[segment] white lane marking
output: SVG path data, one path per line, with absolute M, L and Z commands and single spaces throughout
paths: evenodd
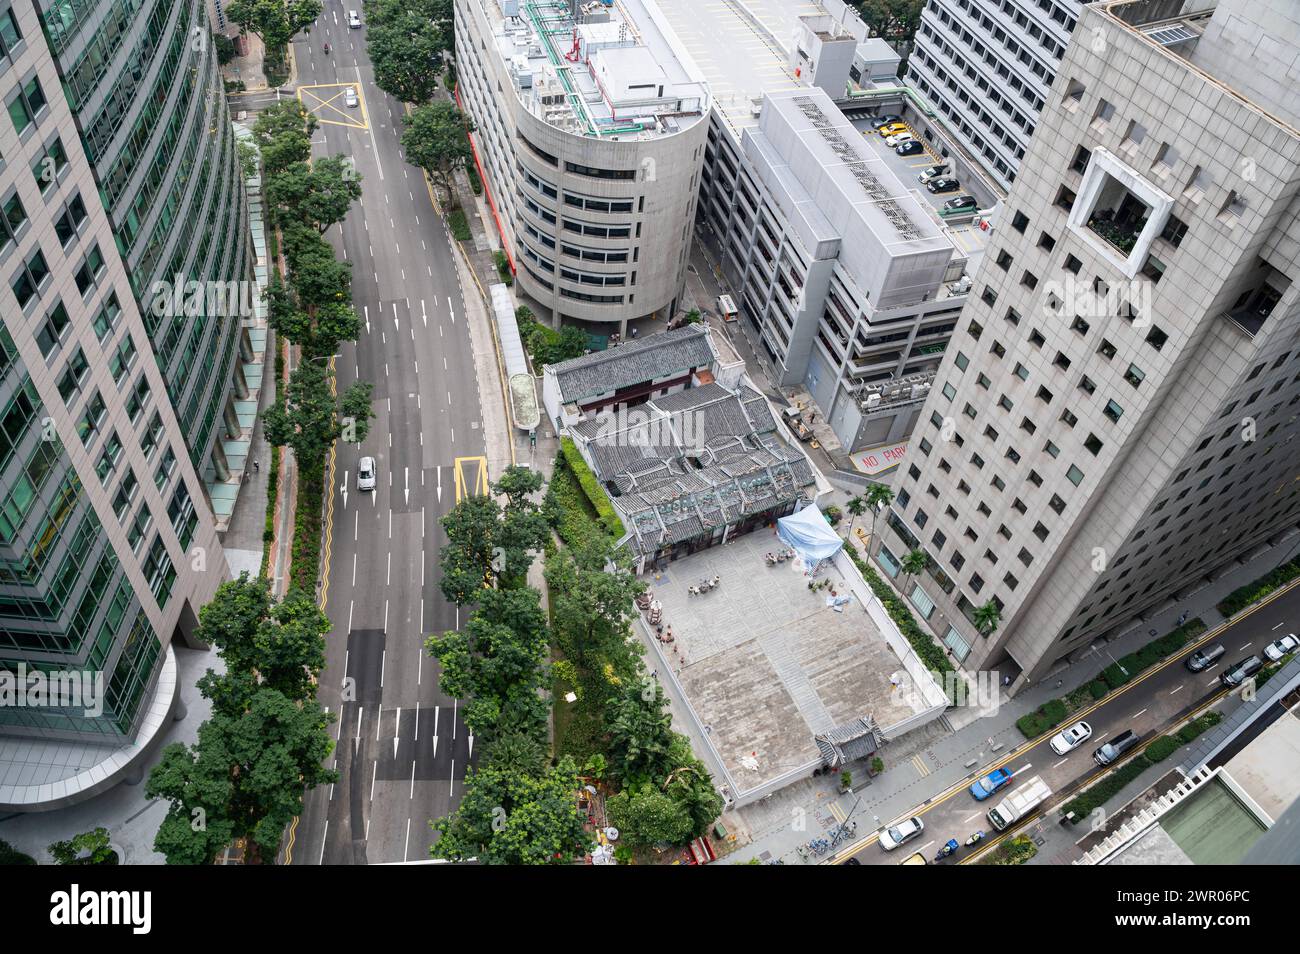
M 327 840 L 328 824 L 328 819 L 326 819 L 323 834 L 320 856 L 318 863 L 319 864 L 323 865 L 323 859 Z
M 1129 721 L 1134 721 L 1142 715 L 1149 711 L 1145 708 L 1130 717 Z
M 372 783 L 370 791 L 370 801 L 374 800 L 375 789 L 377 778 L 377 760 L 374 760 L 372 770 Z
M 1180 685 L 1172 690 L 1168 693 L 1171 695 L 1175 694 L 1180 691 L 1186 686 Z

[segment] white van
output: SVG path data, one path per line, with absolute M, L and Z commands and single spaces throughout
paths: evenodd
M 986 813 L 994 828 L 1001 831 L 1026 815 L 1053 794 L 1040 776 L 1035 776 L 1017 788 L 1001 802 Z

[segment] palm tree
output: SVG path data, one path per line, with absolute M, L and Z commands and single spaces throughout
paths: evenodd
M 894 498 L 894 494 L 890 487 L 883 484 L 872 484 L 866 494 L 866 501 L 872 511 L 872 536 L 874 536 L 877 518 L 881 509 L 889 505 Z
M 926 569 L 929 564 L 929 558 L 927 553 L 920 549 L 913 549 L 901 561 L 901 568 L 905 575 L 904 593 L 907 589 L 907 583 L 911 582 L 912 577 Z
M 1001 609 L 995 601 L 991 599 L 977 608 L 973 611 L 973 621 L 979 632 L 985 636 L 990 635 L 999 625 L 1001 617 Z
M 846 510 L 850 513 L 851 517 L 848 536 L 851 537 L 856 518 L 866 512 L 867 507 L 867 503 L 861 496 L 853 496 L 846 504 Z

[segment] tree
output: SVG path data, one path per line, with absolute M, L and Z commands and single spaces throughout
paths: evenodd
M 344 219 L 352 203 L 362 197 L 361 177 L 356 171 L 350 158 L 343 156 L 330 156 L 317 159 L 313 163 L 295 162 L 277 173 L 267 185 L 267 195 L 280 215 L 295 218 L 316 228 L 318 232 L 323 233 Z
M 473 121 L 448 100 L 422 104 L 404 118 L 406 129 L 402 136 L 401 143 L 408 161 L 424 170 L 445 190 L 449 203 L 453 193 L 453 173 L 473 157 L 468 136 L 475 128 Z
M 440 686 L 455 697 L 469 700 L 463 711 L 466 725 L 476 736 L 490 736 L 504 726 L 544 732 L 545 708 L 537 706 L 538 692 L 545 682 L 545 662 L 549 649 L 549 632 L 537 589 L 529 588 L 505 590 L 482 589 L 479 606 L 462 629 L 427 639 L 427 650 L 441 662 Z
M 579 783 L 574 762 L 566 757 L 559 765 L 543 773 L 514 772 L 486 765 L 467 774 L 463 798 L 455 813 L 430 824 L 439 837 L 430 850 L 432 857 L 458 861 L 474 858 L 485 864 L 567 864 L 591 849 L 592 843 L 575 802 Z
M 296 99 L 286 99 L 268 107 L 259 114 L 253 126 L 254 141 L 261 154 L 264 174 L 268 179 L 296 163 L 309 161 L 311 154 L 311 135 L 317 127 L 319 121 Z
M 671 756 L 675 734 L 671 728 L 671 715 L 664 711 L 666 702 L 658 681 L 643 678 L 641 682 L 630 683 L 609 701 L 606 723 L 609 735 L 607 753 L 609 770 L 626 784 L 641 780 L 663 779 L 673 767 Z
M 35 866 L 37 863 L 35 859 L 15 848 L 6 841 L 0 840 L 0 866 L 8 867 L 13 866 Z
M 287 226 L 284 231 L 285 254 L 289 264 L 290 278 L 300 307 L 313 314 L 315 309 L 327 304 L 346 304 L 350 298 L 351 263 L 336 259 L 332 246 L 311 226 L 301 224 L 298 228 Z
M 607 800 L 606 807 L 610 823 L 619 830 L 621 839 L 633 847 L 648 847 L 661 844 L 673 846 L 684 844 L 691 840 L 693 827 L 691 817 L 683 805 L 647 782 L 637 787 L 626 789 Z
M 243 573 L 238 579 L 222 583 L 211 601 L 202 608 L 195 638 L 215 646 L 226 667 L 220 676 L 210 669 L 198 682 L 202 694 L 213 702 L 214 710 L 234 716 L 246 710 L 252 697 L 262 687 L 273 688 L 295 701 L 315 700 L 317 679 L 325 663 L 325 638 L 332 624 L 310 596 L 294 589 L 280 603 L 271 605 L 268 580 Z
M 110 836 L 107 828 L 99 827 L 90 831 L 79 834 L 68 840 L 52 843 L 47 849 L 57 865 L 117 865 L 120 860 L 110 844 Z
M 199 727 L 197 742 L 190 747 L 177 742 L 165 747 L 146 784 L 146 797 L 168 800 L 170 806 L 154 842 L 154 849 L 165 855 L 169 864 L 206 864 L 236 838 L 250 837 L 249 854 L 253 862 L 276 851 L 284 828 L 302 811 L 305 790 L 337 781 L 337 773 L 322 766 L 334 747 L 327 728 L 335 718 L 316 703 L 299 704 L 274 689 L 262 687 L 251 697 L 247 710 L 235 715 L 217 712 Z
M 925 570 L 929 565 L 929 558 L 927 553 L 920 549 L 913 549 L 901 560 L 901 567 L 905 575 L 905 579 L 909 581 L 915 575 Z M 906 583 L 903 588 L 906 589 Z
M 320 0 L 233 0 L 226 6 L 226 16 L 247 32 L 252 32 L 260 36 L 267 47 L 273 50 L 286 46 L 295 34 L 313 22 L 320 14 L 322 7 Z
M 639 648 L 632 640 L 630 624 L 636 613 L 634 600 L 646 586 L 624 567 L 617 566 L 606 572 L 614 553 L 612 544 L 606 540 L 575 556 L 573 549 L 564 548 L 547 561 L 546 579 L 551 591 L 551 607 L 556 641 L 565 657 L 581 670 L 593 671 L 609 663 L 618 675 L 634 679 L 639 658 L 636 653 Z
M 846 508 L 851 515 L 851 519 L 848 534 L 851 538 L 854 525 L 857 518 L 867 511 L 867 501 L 860 496 L 854 496 L 847 501 Z
M 898 52 L 905 55 L 919 24 L 925 0 L 858 0 L 857 4 L 863 20 L 871 29 L 872 35 L 882 37 L 893 45 Z
M 374 414 L 370 401 L 372 386 L 369 382 L 354 382 L 338 401 L 331 392 L 330 382 L 333 376 L 322 360 L 309 360 L 302 363 L 292 372 L 285 395 L 265 413 L 264 426 L 268 441 L 275 446 L 291 446 L 304 467 L 322 461 L 330 445 L 341 437 L 359 443 L 365 440 Z
M 881 509 L 888 506 L 894 498 L 893 489 L 883 484 L 872 484 L 868 489 L 866 496 L 867 503 L 870 507 L 872 515 L 872 536 L 874 537 L 877 519 Z
M 542 479 L 527 468 L 511 467 L 493 487 L 493 493 L 508 498 L 504 509 L 494 496 L 476 495 L 465 498 L 441 520 L 449 540 L 440 553 L 442 576 L 440 585 L 445 597 L 461 606 L 475 602 L 483 588 L 495 580 L 501 587 L 521 586 L 533 561 L 532 552 L 543 548 L 550 535 L 549 526 L 539 504 L 532 501 L 529 496 L 540 488 Z
M 1001 620 L 1001 608 L 995 600 L 991 599 L 974 609 L 973 616 L 973 621 L 978 631 L 986 636 L 995 631 Z
M 213 33 L 212 38 L 219 66 L 225 66 L 235 58 L 238 53 L 233 39 L 223 34 Z
M 435 0 L 381 0 L 371 4 L 368 10 L 367 49 L 374 71 L 376 84 L 386 92 L 407 103 L 423 103 L 432 98 L 438 87 L 438 79 L 444 64 L 444 53 L 451 48 L 450 12 L 446 4 Z

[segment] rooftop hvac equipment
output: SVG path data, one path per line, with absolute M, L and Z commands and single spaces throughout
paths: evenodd
M 501 0 L 502 13 L 506 17 L 514 18 L 519 16 L 519 0 Z
M 881 394 L 877 392 L 878 393 L 869 393 L 866 397 L 866 405 L 869 407 L 873 407 L 881 403 Z
M 971 277 L 965 273 L 957 282 L 950 286 L 950 292 L 954 294 L 964 294 L 969 291 L 973 284 Z

